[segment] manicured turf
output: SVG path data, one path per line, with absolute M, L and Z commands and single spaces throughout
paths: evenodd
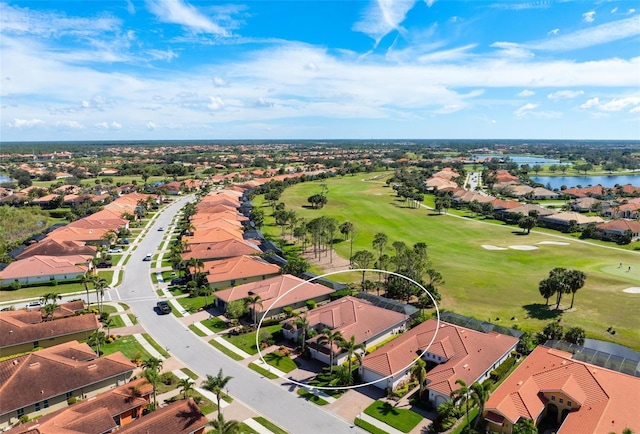
M 218 342 L 213 339 L 208 342 L 217 349 L 224 354 L 237 361 L 243 360 L 243 357 L 230 350 Z
M 287 434 L 287 432 L 270 421 L 263 417 L 255 417 L 254 420 L 259 423 L 265 427 L 270 431 L 275 434 Z
M 295 362 L 291 358 L 280 353 L 276 351 L 264 355 L 264 359 L 268 364 L 281 371 L 287 373 L 288 373 L 298 368 Z
M 356 418 L 354 422 L 355 425 L 373 434 L 386 434 L 386 431 L 383 430 L 370 423 L 359 418 Z
M 200 309 L 204 307 L 205 303 L 205 297 L 184 297 L 182 298 L 177 298 L 178 303 L 188 312 L 196 312 Z M 207 296 L 207 303 L 212 303 L 213 299 L 213 296 Z
M 312 393 L 304 389 L 297 389 L 297 394 L 304 398 L 306 400 L 315 403 L 316 405 L 323 406 L 328 404 L 328 401 L 327 401 Z
M 251 363 L 247 366 L 251 369 L 257 372 L 267 378 L 272 379 L 277 379 L 278 375 L 274 374 L 271 372 L 254 363 Z
M 240 335 L 232 336 L 224 336 L 224 338 L 236 346 L 249 354 L 257 354 L 258 352 L 255 342 L 256 340 L 255 336 L 256 336 L 255 332 Z M 264 331 L 274 333 L 282 329 L 282 325 L 273 325 L 275 326 L 262 327 L 260 330 L 260 334 Z
M 191 378 L 191 379 L 196 380 L 199 378 L 198 375 L 188 368 L 184 367 L 185 368 L 181 368 L 182 373 L 183 372 Z
M 137 340 L 131 335 L 123 336 L 111 344 L 101 345 L 100 349 L 104 356 L 110 354 L 120 351 L 128 358 L 132 360 L 135 358 L 147 359 L 151 357 Z
M 143 333 L 142 335 L 156 351 L 158 351 L 163 357 L 168 358 L 170 357 L 170 354 L 162 347 L 147 333 Z
M 409 410 L 396 408 L 388 402 L 376 401 L 364 410 L 364 413 L 377 419 L 397 429 L 398 430 L 406 433 L 410 431 L 422 420 L 422 416 Z
M 81 292 L 83 293 L 78 295 L 78 297 L 85 299 L 84 295 L 86 294 L 84 287 L 81 283 L 60 283 L 54 286 L 48 285 L 21 288 L 17 290 L 4 289 L 0 290 L 0 302 L 5 302 L 13 300 L 36 298 L 38 298 L 47 293 L 54 292 L 64 296 L 64 295 Z M 20 304 L 15 307 L 20 308 L 25 307 Z M 89 290 L 95 292 L 90 284 Z
M 544 308 L 545 300 L 539 295 L 538 284 L 555 267 L 578 269 L 587 273 L 586 285 L 576 293 L 575 311 L 562 314 L 562 325 L 584 327 L 588 337 L 612 341 L 640 350 L 640 321 L 637 314 L 640 294 L 623 293 L 623 289 L 640 285 L 640 265 L 633 267 L 631 273 L 617 267 L 619 263 L 638 265 L 639 253 L 616 248 L 612 243 L 605 247 L 581 242 L 573 237 L 558 238 L 563 234 L 551 231 L 523 235 L 520 228 L 500 223 L 488 224 L 480 219 L 456 217 L 437 213 L 424 209 L 407 208 L 395 196 L 395 192 L 381 181 L 363 181 L 362 177 L 348 177 L 324 180 L 328 187 L 328 204 L 321 210 L 308 209 L 307 197 L 320 191 L 320 182 L 302 183 L 286 189 L 280 200 L 307 221 L 323 215 L 336 218 L 339 224 L 345 221 L 354 223 L 357 233 L 354 240 L 353 252 L 362 249 L 374 251 L 371 244 L 375 233 L 384 231 L 390 239 L 385 253 L 393 255 L 392 241 L 403 241 L 410 246 L 417 242 L 426 242 L 433 267 L 441 273 L 445 281 L 440 290 L 442 297 L 441 308 L 508 326 L 516 325 L 526 330 L 539 331 L 548 323 L 557 318 L 557 314 Z M 263 232 L 279 237 L 280 227 L 272 226 L 271 207 L 265 206 L 263 195 L 253 201 L 254 205 L 263 206 L 268 219 Z M 349 256 L 349 241 L 343 241 L 338 231 L 334 248 L 344 259 Z M 537 246 L 537 250 L 486 250 L 482 245 L 506 246 L 519 245 Z M 356 280 L 362 275 L 354 273 L 335 276 L 336 280 Z M 569 241 L 569 245 L 537 244 L 543 241 Z M 606 331 L 610 326 L 616 330 L 615 337 Z M 565 297 L 563 303 L 569 303 L 571 297 Z M 433 201 L 433 197 L 427 196 L 425 202 Z
M 208 328 L 212 331 L 215 332 L 219 332 L 225 330 L 229 328 L 229 325 L 223 320 L 219 318 L 215 317 L 214 318 L 208 319 L 201 321 L 201 324 Z M 211 299 L 211 297 L 208 298 Z

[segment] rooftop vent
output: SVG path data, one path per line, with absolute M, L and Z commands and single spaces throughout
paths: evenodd
M 40 363 L 36 361 L 37 362 L 33 362 L 28 365 L 31 367 L 36 367 L 40 365 Z

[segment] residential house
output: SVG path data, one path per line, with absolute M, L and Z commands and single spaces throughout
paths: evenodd
M 245 255 L 257 255 L 262 253 L 258 246 L 248 241 L 240 239 L 231 239 L 219 242 L 192 244 L 187 245 L 186 250 L 180 256 L 186 261 L 192 258 L 196 258 L 204 261 L 235 257 Z
M 538 216 L 538 220 L 542 216 L 547 216 L 555 214 L 557 212 L 555 210 L 542 207 L 538 205 L 532 204 L 520 204 L 520 206 L 498 210 L 495 211 L 496 217 L 502 220 L 508 221 L 512 221 L 516 222 L 522 216 L 526 216 L 534 214 Z
M 638 407 L 640 400 L 640 378 L 621 373 L 573 359 L 571 353 L 540 346 L 533 351 L 493 393 L 485 405 L 484 417 L 488 431 L 496 433 L 512 433 L 513 425 L 521 419 L 530 419 L 537 425 L 545 418 L 551 431 L 561 434 L 604 434 L 613 432 L 620 433 L 627 428 L 636 431 L 640 430 L 640 414 Z
M 602 234 L 604 238 L 616 240 L 622 239 L 628 235 L 630 236 L 631 241 L 636 241 L 640 239 L 640 222 L 633 220 L 618 219 L 602 223 L 596 225 L 596 230 Z
M 518 343 L 518 338 L 493 332 L 485 333 L 433 319 L 429 319 L 373 352 L 365 357 L 360 368 L 361 379 L 366 382 L 374 382 L 375 387 L 391 390 L 409 378 L 411 366 L 418 357 L 434 367 L 427 372 L 428 399 L 436 407 L 449 399 L 452 391 L 458 388 L 456 380 L 461 379 L 469 385 L 477 381 L 481 382 L 490 377 L 490 372 L 507 359 Z
M 599 199 L 587 196 L 583 197 L 579 197 L 571 201 L 571 210 L 578 212 L 589 212 L 594 210 L 598 208 L 598 207 L 602 208 L 605 202 L 604 202 Z
M 393 335 L 405 332 L 409 319 L 409 315 L 379 307 L 368 301 L 350 296 L 346 296 L 324 305 L 311 310 L 301 316 L 306 318 L 310 327 L 320 333 L 326 328 L 334 333 L 339 331 L 347 341 L 353 336 L 356 344 L 361 344 L 368 348 L 381 342 Z M 346 354 L 340 352 L 340 348 L 335 343 L 331 349 L 327 344 L 321 344 L 318 340 L 320 335 L 306 340 L 312 357 L 328 365 L 330 361 L 330 351 L 334 352 L 334 364 L 342 364 L 346 359 Z M 290 319 L 283 327 L 283 333 L 286 338 L 297 341 L 300 332 Z
M 0 430 L 17 423 L 22 415 L 31 418 L 66 407 L 68 399 L 73 397 L 85 399 L 115 387 L 128 381 L 136 367 L 120 352 L 98 358 L 89 345 L 72 341 L 31 353 L 0 361 Z
M 331 288 L 313 282 L 309 282 L 289 274 L 275 276 L 264 280 L 249 283 L 216 292 L 216 306 L 225 309 L 227 304 L 232 301 L 243 300 L 249 297 L 260 296 L 260 305 L 250 306 L 252 317 L 261 318 L 268 313 L 269 318 L 283 313 L 283 308 L 288 306 L 294 309 L 299 309 L 304 307 L 307 301 L 312 300 L 319 302 L 329 300 L 329 295 L 334 292 Z
M 581 197 L 603 197 L 606 193 L 606 189 L 600 185 L 584 187 L 574 187 L 563 190 L 559 193 L 566 195 L 576 198 Z
M 89 263 L 93 257 L 89 255 L 79 255 L 58 257 L 56 256 L 44 256 L 36 255 L 10 263 L 4 270 L 0 271 L 0 286 L 4 286 L 11 285 L 14 281 L 23 284 L 28 284 L 55 281 L 79 279 L 86 271 Z
M 516 176 L 511 174 L 508 170 L 500 169 L 501 170 L 496 170 L 493 174 L 495 178 L 496 182 L 495 181 L 496 184 L 512 182 L 519 182 L 519 178 Z
M 562 230 L 569 230 L 573 225 L 576 227 L 585 227 L 590 223 L 596 223 L 596 224 L 604 222 L 603 218 L 596 216 L 587 216 L 583 214 L 575 212 L 561 212 L 553 214 L 542 216 L 539 219 L 540 224 L 553 229 Z
M 280 274 L 280 267 L 269 263 L 259 257 L 243 255 L 238 257 L 228 258 L 220 260 L 209 261 L 204 263 L 204 271 L 207 281 L 211 287 L 217 289 L 230 287 L 265 279 Z
M 197 405 L 191 398 L 187 400 L 180 400 L 163 407 L 136 420 L 118 430 L 118 434 L 202 434 L 207 426 L 209 421 L 202 413 Z
M 91 256 L 95 256 L 97 250 L 95 246 L 86 245 L 86 243 L 82 241 L 72 241 L 74 240 L 60 241 L 50 238 L 46 238 L 40 242 L 35 243 L 25 248 L 22 252 L 17 255 L 14 259 L 18 260 L 37 255 L 44 256 L 73 256 L 78 255 Z
M 149 403 L 153 387 L 146 379 L 141 378 L 119 386 L 111 390 L 46 415 L 36 420 L 25 423 L 8 431 L 12 434 L 57 434 L 61 433 L 78 434 L 98 434 L 111 433 L 141 417 L 144 409 Z
M 0 351 L 0 357 L 5 357 L 11 355 L 28 352 L 36 348 L 46 348 L 70 341 L 86 341 L 93 332 L 101 327 L 94 313 L 75 316 L 65 315 L 61 306 L 58 315 L 54 314 L 54 320 L 46 322 L 41 309 L 9 311 L 0 312 Z
M 605 216 L 613 218 L 640 219 L 640 202 L 638 199 L 634 199 L 617 205 L 613 205 L 604 210 L 602 214 Z
M 183 239 L 186 240 L 187 244 L 191 244 L 212 243 L 226 241 L 234 239 L 243 240 L 243 232 L 239 229 L 231 229 L 216 227 L 213 228 L 205 229 L 200 230 L 196 228 L 192 235 L 183 236 Z

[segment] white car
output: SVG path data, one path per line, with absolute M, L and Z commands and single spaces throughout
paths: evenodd
M 123 253 L 123 249 L 121 248 L 113 248 L 108 250 L 108 253 L 112 254 L 115 253 Z
M 44 304 L 40 301 L 31 301 L 33 302 L 29 302 L 26 306 L 27 309 L 36 308 L 41 308 L 43 305 Z

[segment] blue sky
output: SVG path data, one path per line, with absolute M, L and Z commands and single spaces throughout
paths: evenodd
M 436 139 L 609 139 L 640 140 L 640 1 L 482 1 L 478 0 L 278 1 L 250 1 L 118 0 L 104 1 L 68 0 L 64 1 L 19 1 L 0 3 L 0 141 L 172 139 Z

